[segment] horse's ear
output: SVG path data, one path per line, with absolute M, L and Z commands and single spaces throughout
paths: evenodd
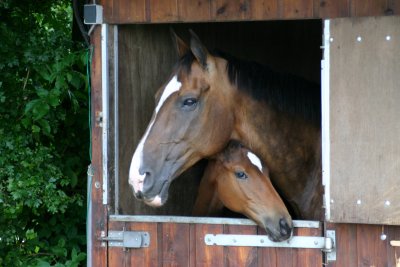
M 177 35 L 173 29 L 171 27 L 170 30 L 171 36 L 175 44 L 175 47 L 179 58 L 180 58 L 184 55 L 190 50 L 187 44 L 179 37 Z
M 197 60 L 204 69 L 207 69 L 207 60 L 209 57 L 209 53 L 205 46 L 202 44 L 198 36 L 190 29 L 191 38 L 190 47 L 193 54 Z

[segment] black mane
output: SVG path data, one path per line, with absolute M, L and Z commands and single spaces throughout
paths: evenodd
M 214 51 L 212 55 L 224 58 L 227 62 L 227 71 L 230 82 L 240 90 L 244 91 L 255 99 L 264 101 L 269 105 L 278 110 L 296 116 L 300 116 L 306 120 L 320 127 L 321 119 L 321 104 L 320 85 L 306 80 L 300 77 L 291 74 L 276 71 L 267 66 L 254 62 L 242 60 L 226 54 L 220 51 Z M 180 60 L 179 65 L 189 74 L 194 57 L 192 53 L 188 53 Z

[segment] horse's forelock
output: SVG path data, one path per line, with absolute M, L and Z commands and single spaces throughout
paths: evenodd
M 177 68 L 182 71 L 187 75 L 191 73 L 191 67 L 195 59 L 195 58 L 191 51 L 189 51 L 185 54 L 179 59 Z

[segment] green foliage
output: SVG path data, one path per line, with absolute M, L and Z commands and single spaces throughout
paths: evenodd
M 0 266 L 82 266 L 85 260 L 85 212 L 86 168 L 89 163 L 88 154 L 88 129 L 87 116 L 88 112 L 87 83 L 85 75 L 87 51 L 81 46 L 71 41 L 72 12 L 69 1 L 17 1 L 8 0 L 0 2 L 0 166 Z

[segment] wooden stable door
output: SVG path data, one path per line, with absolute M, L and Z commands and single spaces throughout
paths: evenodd
M 197 223 L 195 218 L 185 217 L 194 223 L 170 222 L 163 222 L 167 220 L 174 220 L 167 217 L 160 217 L 160 222 L 143 221 L 137 216 L 111 216 L 108 229 L 131 231 L 146 231 L 150 236 L 148 247 L 140 248 L 132 248 L 112 247 L 109 242 L 108 253 L 108 266 L 192 266 L 208 266 L 212 267 L 223 266 L 269 266 L 273 267 L 284 266 L 322 266 L 323 256 L 321 249 L 315 248 L 271 248 L 251 246 L 233 246 L 207 245 L 205 237 L 209 234 L 262 235 L 266 233 L 255 225 L 215 224 L 209 224 Z M 317 222 L 309 222 L 317 227 L 295 228 L 294 236 L 322 237 L 322 225 Z M 257 242 L 262 245 L 268 240 Z M 236 242 L 240 242 L 240 236 Z M 139 218 L 138 222 L 134 221 Z
M 328 266 L 400 266 L 400 227 L 395 225 L 400 225 L 400 69 L 400 16 L 374 17 L 333 19 L 324 23 L 324 58 L 322 63 L 323 171 L 323 182 L 325 186 L 325 199 L 326 213 L 327 229 L 335 230 L 336 261 L 330 262 Z
M 390 17 L 377 17 L 334 19 L 325 24 L 325 51 L 322 92 L 323 96 L 323 167 L 327 212 L 327 221 L 338 222 L 400 225 L 400 58 L 400 16 Z
M 265 232 L 249 221 L 244 219 L 226 219 L 218 224 L 213 222 L 214 218 L 203 218 L 181 217 L 161 216 L 131 216 L 115 215 L 110 217 L 109 226 L 109 237 L 111 231 L 126 232 L 136 231 L 148 233 L 148 239 L 142 242 L 143 248 L 123 248 L 123 243 L 118 246 L 108 241 L 108 266 L 233 266 L 286 267 L 319 267 L 323 266 L 338 267 L 367 266 L 385 266 L 396 267 L 400 265 L 400 247 L 396 246 L 400 239 L 400 227 L 396 226 L 369 225 L 363 224 L 326 224 L 326 235 L 332 237 L 333 245 L 332 253 L 324 253 L 322 249 L 318 248 L 261 247 L 265 239 Z M 303 224 L 303 227 L 295 227 L 294 238 L 315 238 L 310 242 L 321 242 L 323 234 L 322 224 L 317 222 L 296 221 Z M 211 245 L 214 241 L 206 242 L 209 234 L 215 235 L 220 234 L 235 235 L 231 242 L 240 242 L 241 235 L 248 235 L 260 237 L 259 241 L 252 241 L 245 246 L 219 245 Z M 307 246 L 307 240 L 301 240 L 297 245 Z

